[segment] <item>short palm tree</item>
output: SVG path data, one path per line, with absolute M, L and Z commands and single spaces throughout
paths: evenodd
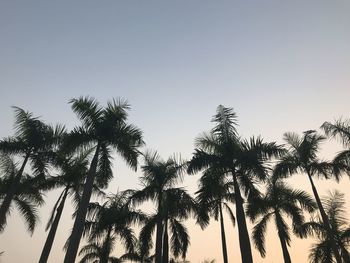
M 255 182 L 264 181 L 267 177 L 266 162 L 272 157 L 279 156 L 284 150 L 275 143 L 266 143 L 260 138 L 252 138 L 249 140 L 242 139 L 237 133 L 237 118 L 232 108 L 226 108 L 221 105 L 217 107 L 217 111 L 212 120 L 216 124 L 210 133 L 206 133 L 196 139 L 196 148 L 193 156 L 189 163 L 188 169 L 188 173 L 193 174 L 209 167 L 216 169 L 223 170 L 226 174 L 231 176 L 235 194 L 236 216 L 239 235 L 239 240 L 242 262 L 248 263 L 252 263 L 253 261 L 244 208 L 244 203 L 243 192 L 247 197 L 259 194 L 254 185 Z
M 131 107 L 123 100 L 108 102 L 107 107 L 103 108 L 93 99 L 88 97 L 70 100 L 73 110 L 82 121 L 82 126 L 75 128 L 68 136 L 66 142 L 66 147 L 74 150 L 80 147 L 94 147 L 94 154 L 86 178 L 81 199 L 80 201 L 64 261 L 66 263 L 73 263 L 76 257 L 81 237 L 83 232 L 85 219 L 94 183 L 96 177 L 112 178 L 111 161 L 111 152 L 114 148 L 130 166 L 136 170 L 137 166 L 138 148 L 143 144 L 141 131 L 136 127 L 126 122 L 128 117 L 127 110 Z
M 331 234 L 332 233 L 329 220 L 324 208 L 313 180 L 314 175 L 325 176 L 327 179 L 333 169 L 333 165 L 331 163 L 320 161 L 317 156 L 321 142 L 325 141 L 325 137 L 319 135 L 314 131 L 306 131 L 301 138 L 296 133 L 285 133 L 284 138 L 289 148 L 288 153 L 283 156 L 280 161 L 275 167 L 274 172 L 274 177 L 277 178 L 287 177 L 296 173 L 302 173 L 306 174 L 309 180 L 316 203 L 322 219 L 326 228 L 327 228 L 333 244 L 333 251 L 337 263 L 341 263 L 341 259 Z
M 154 254 L 152 255 L 149 254 L 149 251 L 144 252 L 142 246 L 142 245 L 138 240 L 136 247 L 133 252 L 128 252 L 124 254 L 120 257 L 120 259 L 133 262 L 144 263 L 153 263 L 154 261 L 155 256 Z
M 32 234 L 34 230 L 38 220 L 37 207 L 42 205 L 44 202 L 42 195 L 41 186 L 42 182 L 41 178 L 32 177 L 27 174 L 23 173 L 21 176 L 20 181 L 16 183 L 16 190 L 13 194 L 11 202 L 4 219 L 3 220 L 3 228 L 6 224 L 7 220 L 6 220 L 10 213 L 12 205 L 16 207 L 20 214 L 24 219 L 27 226 L 28 231 Z M 6 198 L 7 190 L 10 188 L 19 172 L 13 160 L 9 156 L 5 155 L 1 155 L 0 160 L 0 200 L 2 201 Z
M 13 107 L 15 111 L 15 136 L 0 140 L 0 153 L 15 155 L 23 158 L 21 165 L 7 189 L 6 193 L 3 198 L 0 208 L 0 231 L 3 230 L 5 223 L 5 219 L 16 192 L 18 192 L 18 188 L 21 183 L 21 179 L 28 162 L 32 165 L 32 172 L 34 176 L 39 176 L 43 177 L 46 171 L 52 152 L 52 147 L 58 143 L 65 131 L 63 126 L 59 126 L 53 127 L 45 124 L 31 113 L 17 107 Z
M 321 127 L 325 132 L 327 136 L 337 138 L 341 141 L 345 149 L 336 155 L 333 161 L 335 178 L 338 180 L 342 173 L 342 172 L 346 172 L 350 176 L 350 120 L 346 120 L 339 119 L 334 122 L 335 123 L 325 122 Z
M 153 231 L 154 224 L 156 224 L 156 238 L 155 261 L 157 263 L 163 263 L 162 258 L 167 256 L 167 250 L 163 248 L 164 242 L 163 243 L 164 227 L 164 217 L 166 214 L 164 203 L 165 197 L 165 191 L 172 188 L 178 182 L 182 180 L 182 175 L 184 171 L 184 164 L 178 161 L 173 158 L 163 161 L 156 152 L 147 152 L 144 156 L 144 165 L 141 167 L 143 171 L 143 176 L 141 177 L 141 181 L 144 187 L 143 189 L 137 191 L 133 191 L 131 199 L 134 204 L 140 204 L 147 200 L 153 200 L 156 204 L 156 214 L 150 218 L 143 229 L 148 238 L 151 230 Z M 142 243 L 148 247 L 143 249 L 143 253 L 146 253 L 150 247 L 151 241 Z M 173 221 L 175 226 L 176 222 L 177 221 Z M 144 237 L 140 241 L 145 239 Z
M 86 151 L 71 156 L 58 153 L 53 160 L 54 165 L 59 171 L 59 175 L 47 179 L 47 183 L 52 187 L 59 188 L 63 188 L 61 193 L 52 210 L 51 215 L 46 227 L 46 230 L 50 229 L 44 246 L 38 263 L 43 263 L 47 262 L 54 240 L 59 223 L 62 214 L 66 199 L 69 195 L 73 197 L 74 202 L 76 206 L 79 204 L 82 187 L 84 181 L 88 170 L 88 161 L 87 157 L 90 152 Z
M 157 226 L 159 216 L 162 222 L 162 228 L 163 232 L 162 237 L 162 263 L 169 263 L 169 249 L 176 260 L 180 256 L 185 260 L 187 252 L 190 243 L 189 236 L 187 229 L 183 223 L 189 216 L 189 215 L 195 211 L 195 203 L 191 196 L 182 188 L 169 188 L 163 191 L 162 196 L 161 213 L 157 213 L 150 217 L 141 230 L 139 239 L 141 243 L 141 251 L 145 254 L 152 246 L 152 234 Z
M 300 236 L 303 237 L 311 235 L 317 238 L 318 242 L 312 246 L 309 257 L 311 263 L 317 263 L 319 262 L 330 263 L 336 262 L 332 243 L 335 239 L 337 249 L 343 261 L 341 261 L 346 263 L 350 262 L 350 256 L 349 252 L 350 244 L 350 227 L 346 217 L 344 195 L 336 191 L 334 193 L 330 193 L 329 197 L 323 200 L 325 210 L 328 215 L 332 233 L 331 237 L 329 236 L 327 227 L 325 227 L 322 219 L 318 218 L 310 222 L 303 224 L 299 232 Z
M 235 218 L 233 212 L 228 204 L 234 202 L 233 186 L 231 182 L 224 176 L 219 172 L 208 168 L 200 179 L 199 184 L 199 189 L 196 193 L 197 211 L 197 221 L 203 229 L 205 227 L 209 224 L 209 216 L 213 216 L 216 221 L 220 221 L 221 234 L 222 244 L 223 262 L 228 263 L 228 259 L 226 241 L 224 222 L 223 211 L 223 207 L 227 212 L 235 226 Z
M 262 257 L 265 257 L 266 253 L 265 246 L 265 239 L 267 224 L 270 220 L 274 219 L 282 249 L 284 261 L 286 263 L 292 263 L 288 250 L 288 246 L 290 246 L 290 229 L 287 223 L 283 218 L 288 217 L 292 220 L 294 232 L 304 222 L 303 210 L 310 212 L 314 211 L 316 206 L 310 196 L 305 191 L 295 190 L 289 187 L 284 183 L 279 181 L 272 181 L 267 185 L 266 193 L 263 197 L 250 200 L 249 204 L 247 208 L 247 213 L 253 221 L 259 220 L 253 229 L 253 238 L 255 246 L 259 251 Z
M 117 237 L 122 241 L 128 252 L 133 252 L 135 247 L 136 239 L 133 231 L 131 227 L 132 224 L 140 223 L 146 221 L 146 216 L 141 211 L 132 209 L 129 204 L 129 197 L 126 192 L 120 192 L 108 198 L 108 200 L 102 205 L 95 203 L 90 203 L 88 211 L 88 216 L 85 225 L 84 235 L 88 237 L 90 244 L 97 244 L 102 241 L 102 252 L 104 252 L 104 259 L 101 259 L 100 263 L 107 263 L 110 256 L 110 252 L 112 252 L 114 247 L 115 241 Z

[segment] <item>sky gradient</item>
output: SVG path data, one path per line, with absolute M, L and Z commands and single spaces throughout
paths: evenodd
M 350 118 L 350 2 L 346 0 L 274 1 L 237 1 L 189 0 L 163 1 L 159 0 L 135 1 L 110 0 L 102 1 L 32 1 L 2 0 L 0 7 L 0 138 L 13 134 L 13 112 L 10 106 L 16 105 L 32 112 L 50 123 L 64 123 L 69 129 L 80 123 L 67 104 L 69 99 L 83 95 L 93 96 L 103 104 L 109 99 L 120 96 L 131 103 L 130 121 L 142 129 L 148 148 L 157 150 L 165 158 L 174 153 L 181 153 L 184 158 L 190 158 L 195 137 L 212 127 L 210 120 L 218 104 L 233 107 L 239 116 L 239 131 L 245 137 L 261 135 L 268 141 L 281 141 L 284 132 L 316 129 L 326 120 L 331 121 L 341 116 Z M 14 212 L 4 233 L 0 237 L 0 249 L 5 251 L 1 262 L 35 262 L 39 256 L 46 237 L 44 227 L 58 192 L 47 194 L 45 206 L 40 209 L 41 223 L 31 238 L 26 232 L 21 221 Z M 205 258 L 215 258 L 221 263 L 221 250 L 218 224 L 213 224 L 204 232 L 190 220 L 189 227 L 192 245 L 189 250 L 188 259 L 195 263 Z M 117 157 L 114 165 L 115 177 L 109 188 L 110 192 L 137 187 L 139 172 L 133 173 Z M 67 206 L 49 262 L 58 263 L 63 261 L 62 247 L 72 224 L 70 207 Z M 267 245 L 267 256 L 264 260 L 254 251 L 255 262 L 281 262 L 281 252 L 272 224 Z M 306 262 L 309 241 L 293 239 L 291 255 L 295 262 Z M 226 224 L 230 262 L 239 258 L 237 230 Z M 340 185 L 318 181 L 322 195 L 330 188 L 337 188 L 344 192 L 348 191 L 349 179 L 344 179 Z M 322 156 L 330 159 L 340 145 L 333 141 L 326 143 Z M 296 175 L 290 182 L 310 192 L 306 179 Z M 192 192 L 196 189 L 197 176 L 186 176 L 184 183 Z M 202 246 L 209 244 L 211 249 L 202 250 Z M 115 253 L 123 251 L 119 245 Z M 350 195 L 346 193 L 348 205 Z

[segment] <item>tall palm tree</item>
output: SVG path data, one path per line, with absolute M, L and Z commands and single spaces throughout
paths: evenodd
M 7 154 L 15 155 L 23 158 L 20 168 L 8 187 L 0 207 L 0 231 L 3 229 L 8 211 L 15 194 L 18 190 L 24 170 L 28 162 L 32 165 L 32 172 L 34 176 L 39 176 L 43 177 L 46 171 L 52 151 L 52 147 L 60 140 L 65 131 L 64 127 L 59 125 L 55 127 L 47 125 L 38 118 L 33 116 L 33 114 L 17 107 L 13 107 L 15 112 L 15 136 L 0 140 L 0 152 Z
M 281 161 L 275 166 L 274 173 L 274 177 L 279 178 L 289 176 L 298 173 L 302 173 L 306 174 L 309 180 L 316 203 L 322 219 L 332 241 L 333 245 L 333 251 L 337 263 L 341 263 L 341 258 L 335 244 L 335 241 L 332 237 L 332 233 L 329 220 L 324 208 L 313 180 L 314 175 L 323 176 L 327 178 L 329 177 L 333 167 L 329 162 L 319 161 L 317 156 L 321 142 L 325 141 L 325 137 L 319 135 L 314 131 L 306 131 L 301 138 L 295 133 L 285 133 L 284 138 L 289 148 L 289 152 L 281 158 Z
M 234 195 L 232 190 L 233 186 L 232 183 L 227 180 L 228 178 L 224 176 L 219 172 L 211 170 L 210 168 L 205 171 L 204 175 L 200 178 L 199 185 L 199 189 L 196 193 L 196 201 L 198 205 L 197 214 L 197 221 L 203 229 L 205 227 L 209 224 L 209 216 L 213 216 L 216 221 L 220 221 L 221 234 L 222 244 L 223 262 L 228 263 L 227 247 L 226 242 L 225 230 L 224 226 L 223 207 L 227 212 L 235 226 L 235 218 L 233 213 L 228 203 L 230 202 L 234 202 Z
M 346 120 L 338 119 L 333 123 L 327 122 L 323 123 L 321 127 L 325 132 L 327 136 L 337 138 L 341 141 L 345 149 L 336 155 L 333 161 L 335 178 L 338 180 L 342 173 L 342 172 L 346 172 L 350 177 L 350 120 Z
M 290 229 L 283 217 L 288 217 L 292 220 L 294 232 L 304 222 L 303 210 L 310 212 L 314 210 L 316 206 L 310 196 L 306 192 L 292 189 L 282 182 L 278 181 L 273 181 L 268 184 L 264 197 L 252 199 L 247 208 L 247 213 L 254 222 L 258 219 L 258 223 L 254 226 L 253 233 L 253 238 L 255 246 L 259 251 L 262 257 L 265 257 L 266 253 L 265 246 L 265 239 L 267 224 L 270 220 L 274 219 L 276 226 L 283 254 L 284 262 L 289 263 L 293 262 L 288 251 L 288 246 L 290 246 Z
M 327 263 L 331 263 L 335 262 L 332 242 L 335 240 L 337 249 L 343 261 L 341 261 L 346 263 L 350 262 L 350 256 L 349 252 L 350 244 L 350 227 L 346 217 L 345 204 L 344 195 L 336 191 L 334 193 L 330 193 L 330 196 L 323 201 L 326 213 L 329 215 L 329 220 L 331 227 L 332 235 L 329 237 L 327 226 L 326 228 L 323 221 L 320 217 L 310 222 L 303 224 L 299 232 L 300 236 L 303 237 L 311 235 L 317 238 L 318 242 L 312 246 L 309 257 L 311 263 L 315 263 L 322 262 Z
M 51 185 L 51 187 L 59 188 L 64 187 L 52 210 L 51 215 L 46 227 L 46 230 L 50 229 L 38 263 L 43 263 L 47 262 L 54 240 L 59 223 L 62 214 L 66 199 L 70 194 L 73 198 L 76 207 L 79 203 L 82 187 L 82 186 L 88 170 L 88 160 L 87 158 L 90 151 L 86 151 L 77 154 L 69 155 L 65 155 L 59 152 L 53 160 L 54 165 L 59 171 L 59 175 L 48 178 L 47 183 Z
M 15 205 L 20 214 L 24 219 L 27 226 L 28 231 L 32 234 L 34 230 L 38 220 L 37 207 L 44 203 L 41 186 L 42 182 L 41 178 L 32 177 L 25 173 L 22 174 L 19 182 L 17 182 L 16 191 L 13 193 L 12 200 L 3 221 L 3 227 L 5 227 L 7 221 L 7 217 L 10 213 L 11 209 L 11 206 Z M 0 155 L 0 200 L 3 201 L 6 197 L 8 189 L 12 185 L 18 174 L 18 170 L 15 163 L 12 158 L 6 155 Z
M 170 158 L 164 162 L 156 152 L 147 152 L 144 156 L 144 165 L 141 167 L 143 171 L 143 175 L 141 178 L 141 183 L 143 184 L 144 188 L 140 190 L 132 192 L 132 195 L 131 199 L 134 204 L 140 204 L 147 200 L 153 200 L 156 204 L 156 214 L 150 218 L 143 229 L 146 236 L 153 231 L 154 224 L 156 224 L 156 238 L 155 261 L 157 263 L 163 263 L 162 259 L 165 253 L 163 253 L 164 249 L 163 246 L 165 242 L 163 242 L 164 228 L 164 215 L 166 214 L 164 202 L 165 198 L 165 191 L 172 188 L 176 183 L 182 180 L 182 175 L 184 171 L 184 164 L 175 160 L 177 158 Z M 143 242 L 144 245 L 147 245 L 145 252 L 150 248 L 151 240 L 148 242 Z M 175 226 L 177 221 L 173 221 Z
M 93 187 L 94 182 L 96 177 L 104 177 L 108 179 L 112 178 L 111 163 L 111 153 L 112 149 L 116 149 L 117 151 L 127 163 L 131 167 L 136 170 L 137 166 L 138 148 L 143 144 L 141 131 L 136 127 L 126 122 L 128 116 L 127 111 L 131 107 L 124 101 L 118 101 L 114 100 L 107 103 L 107 107 L 103 108 L 99 105 L 97 101 L 89 97 L 70 100 L 73 110 L 78 116 L 82 122 L 82 126 L 76 128 L 71 132 L 66 141 L 67 148 L 76 149 L 80 147 L 94 147 L 95 151 L 86 178 L 81 199 L 80 201 L 64 261 L 66 263 L 73 263 L 76 257 L 82 233 L 83 233 L 85 218 Z
M 254 185 L 255 181 L 264 181 L 267 176 L 266 162 L 272 157 L 278 156 L 283 152 L 282 148 L 274 143 L 265 143 L 260 137 L 247 140 L 242 139 L 237 133 L 237 118 L 232 108 L 226 108 L 221 105 L 217 107 L 217 111 L 212 120 L 216 124 L 210 133 L 205 133 L 196 140 L 196 147 L 195 152 L 188 166 L 188 173 L 193 174 L 209 167 L 216 169 L 222 170 L 227 174 L 231 176 L 234 188 L 236 209 L 236 216 L 239 235 L 239 241 L 242 261 L 246 263 L 252 263 L 253 261 L 244 208 L 244 198 L 242 190 L 247 197 L 259 194 Z
M 110 258 L 110 254 L 113 250 L 116 238 L 118 237 L 122 241 L 128 252 L 134 251 L 136 240 L 134 233 L 130 226 L 133 224 L 142 222 L 146 220 L 145 215 L 138 210 L 132 209 L 129 204 L 129 198 L 126 192 L 120 192 L 108 198 L 108 200 L 102 205 L 95 203 L 90 203 L 87 219 L 85 223 L 84 235 L 88 236 L 90 244 L 95 245 L 102 241 L 102 247 L 103 256 L 100 260 L 101 263 L 109 263 L 108 258 Z

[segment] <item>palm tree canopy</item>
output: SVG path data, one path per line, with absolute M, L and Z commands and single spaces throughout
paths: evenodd
M 333 168 L 331 163 L 324 161 L 320 161 L 317 156 L 320 149 L 320 145 L 326 138 L 318 134 L 313 129 L 308 131 L 304 132 L 302 137 L 295 133 L 289 132 L 284 134 L 284 139 L 287 143 L 288 149 L 288 153 L 281 157 L 281 161 L 275 166 L 274 171 L 274 176 L 277 178 L 281 178 L 289 176 L 295 173 L 301 173 L 305 172 L 311 175 L 319 175 L 328 178 L 329 174 L 331 173 Z
M 44 204 L 42 189 L 43 181 L 41 177 L 33 177 L 25 173 L 21 178 L 13 199 L 13 203 L 18 210 L 20 214 L 24 219 L 27 226 L 28 231 L 32 234 L 39 219 L 37 212 L 37 207 Z M 2 201 L 6 194 L 10 186 L 13 182 L 18 172 L 17 165 L 8 155 L 0 155 L 0 200 Z M 11 209 L 9 209 L 6 215 L 9 215 Z M 6 217 L 5 219 L 4 225 L 6 225 Z
M 336 191 L 330 193 L 328 197 L 323 199 L 324 206 L 327 214 L 328 214 L 331 227 L 332 234 L 341 255 L 346 263 L 350 258 L 349 250 L 350 240 L 350 226 L 346 217 L 345 202 L 344 195 Z M 315 220 L 305 223 L 297 230 L 300 237 L 305 237 L 310 235 L 315 237 L 319 240 L 311 247 L 309 258 L 311 263 L 321 262 L 330 263 L 334 262 L 334 254 L 332 250 L 332 246 L 329 235 L 325 226 L 322 222 L 321 218 L 316 218 Z
M 101 107 L 95 99 L 88 97 L 81 97 L 70 101 L 73 110 L 78 116 L 82 123 L 81 127 L 75 127 L 68 137 L 65 144 L 67 151 L 71 151 L 81 147 L 86 147 L 90 148 L 95 145 L 100 144 L 101 156 L 99 162 L 99 173 L 107 174 L 111 176 L 111 151 L 110 147 L 116 149 L 119 153 L 133 169 L 137 169 L 137 157 L 139 153 L 137 149 L 143 145 L 142 132 L 136 127 L 130 124 L 126 123 L 130 106 L 126 101 L 119 99 L 114 99 L 108 102 L 105 108 Z
M 253 222 L 258 220 L 258 222 L 253 229 L 253 239 L 255 246 L 263 257 L 266 255 L 265 244 L 265 239 L 267 224 L 271 219 L 275 219 L 276 226 L 280 236 L 283 237 L 289 246 L 290 240 L 289 228 L 283 217 L 286 217 L 292 219 L 293 230 L 296 231 L 304 222 L 303 209 L 308 212 L 312 212 L 316 209 L 316 205 L 311 197 L 306 192 L 299 190 L 294 190 L 281 181 L 272 181 L 267 185 L 266 194 L 262 197 L 258 197 L 250 200 L 247 209 L 247 214 Z

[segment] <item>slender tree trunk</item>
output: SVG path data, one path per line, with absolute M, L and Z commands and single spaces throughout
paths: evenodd
M 221 233 L 222 245 L 223 261 L 224 263 L 228 263 L 228 258 L 227 251 L 226 240 L 225 233 L 224 222 L 222 210 L 221 199 L 220 202 L 219 207 L 220 219 Z
M 111 252 L 110 244 L 111 232 L 112 230 L 111 225 L 108 229 L 107 235 L 105 241 L 103 245 L 103 249 L 105 252 L 103 256 L 103 258 L 102 258 L 100 263 L 108 263 L 109 256 L 110 250 Z
M 242 262 L 245 263 L 253 263 L 252 253 L 251 250 L 251 246 L 248 232 L 245 215 L 243 204 L 243 199 L 241 195 L 240 190 L 235 173 L 232 171 L 234 185 L 234 189 L 236 206 L 236 213 L 237 223 L 239 234 L 239 242 L 241 254 Z
M 323 223 L 325 227 L 331 242 L 332 246 L 333 253 L 335 257 L 337 263 L 342 263 L 342 262 L 339 251 L 335 242 L 330 225 L 330 223 L 327 215 L 324 209 L 321 201 L 316 188 L 313 181 L 312 177 L 309 171 L 307 171 L 307 173 L 310 183 L 312 187 L 312 190 L 316 200 L 317 205 L 319 209 Z
M 78 250 L 81 237 L 83 232 L 87 210 L 92 192 L 93 186 L 97 168 L 99 153 L 100 148 L 100 144 L 98 142 L 94 156 L 91 162 L 90 168 L 88 173 L 84 187 L 83 192 L 79 205 L 69 242 L 68 246 L 64 260 L 64 263 L 74 263 L 77 255 Z
M 284 230 L 280 229 L 280 223 L 282 219 L 280 218 L 279 214 L 276 213 L 276 217 L 278 232 L 278 234 L 280 241 L 282 249 L 284 261 L 286 263 L 291 263 L 291 260 L 287 245 L 286 240 L 282 235 L 283 231 Z
M 10 207 L 12 201 L 16 193 L 21 180 L 24 169 L 28 161 L 30 153 L 27 153 L 25 157 L 21 167 L 14 179 L 5 196 L 0 208 L 0 232 L 3 230 L 6 222 L 6 215 Z
M 163 231 L 162 212 L 162 193 L 159 193 L 158 208 L 157 228 L 156 233 L 156 248 L 155 263 L 162 263 L 162 245 Z
M 168 263 L 169 261 L 169 248 L 168 231 L 168 220 L 166 217 L 164 225 L 164 230 L 163 247 L 163 258 L 162 263 Z
M 51 226 L 44 246 L 39 260 L 39 263 L 45 263 L 49 260 L 48 259 L 54 240 L 55 236 L 58 226 L 62 213 L 68 193 L 68 187 L 66 187 L 60 203 L 58 207 L 57 206 L 56 214 Z

